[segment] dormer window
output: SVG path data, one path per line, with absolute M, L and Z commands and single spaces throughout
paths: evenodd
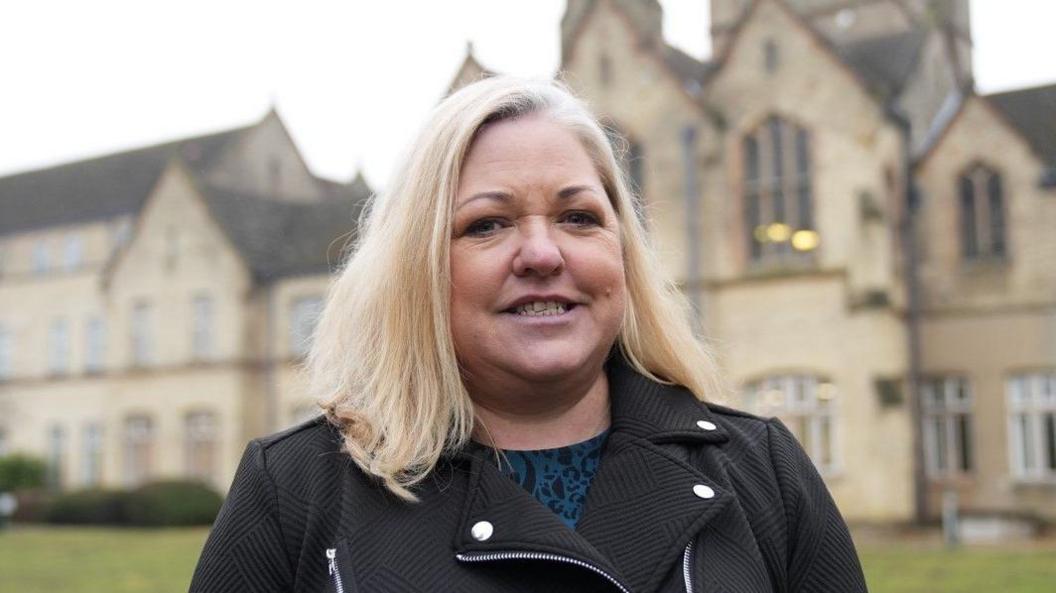
M 1007 255 L 1007 238 L 1005 201 L 1001 174 L 982 164 L 977 164 L 970 167 L 959 177 L 959 207 L 961 250 L 964 260 L 989 259 L 1001 259 Z

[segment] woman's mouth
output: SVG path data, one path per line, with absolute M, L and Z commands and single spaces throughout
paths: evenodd
M 508 309 L 505 312 L 522 316 L 538 317 L 547 316 L 561 315 L 574 308 L 577 304 L 552 301 L 533 301 Z

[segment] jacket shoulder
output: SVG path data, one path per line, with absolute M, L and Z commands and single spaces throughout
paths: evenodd
M 250 447 L 258 450 L 261 468 L 277 488 L 300 498 L 311 498 L 313 493 L 307 491 L 326 482 L 328 487 L 335 487 L 330 482 L 340 474 L 339 469 L 352 461 L 342 450 L 342 435 L 324 416 L 320 415 L 279 432 L 252 440 Z

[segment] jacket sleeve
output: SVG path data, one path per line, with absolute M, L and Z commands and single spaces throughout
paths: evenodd
M 244 453 L 226 499 L 215 521 L 200 557 L 190 585 L 190 593 L 233 593 L 238 592 L 273 593 L 292 591 L 292 572 L 284 547 L 279 517 L 276 488 L 266 470 L 264 449 L 258 441 L 251 441 Z
M 862 569 L 847 527 L 816 468 L 789 430 L 778 419 L 771 419 L 768 428 L 770 453 L 780 489 L 788 530 L 787 590 L 791 593 L 854 593 L 867 591 Z

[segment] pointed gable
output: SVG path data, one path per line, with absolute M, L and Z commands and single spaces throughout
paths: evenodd
M 448 87 L 445 95 L 449 95 L 469 84 L 495 75 L 496 73 L 484 67 L 476 58 L 474 52 L 474 47 L 472 42 L 467 42 L 466 49 L 466 54 L 463 61 Z

